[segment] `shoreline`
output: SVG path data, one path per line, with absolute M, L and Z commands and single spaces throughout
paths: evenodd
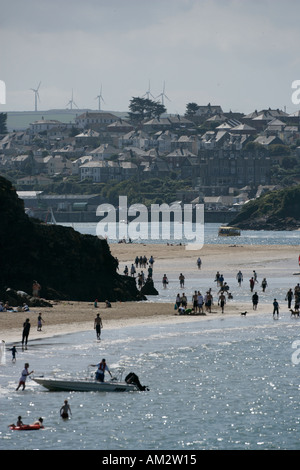
M 1 332 L 1 339 L 7 345 L 15 344 L 20 346 L 22 335 L 22 325 L 26 318 L 30 319 L 31 327 L 28 342 L 64 335 L 86 331 L 90 331 L 94 336 L 94 320 L 98 312 L 103 322 L 102 332 L 106 329 L 115 329 L 139 326 L 148 326 L 186 323 L 192 321 L 198 322 L 220 318 L 226 318 L 240 316 L 242 312 L 247 311 L 247 316 L 269 313 L 271 319 L 272 313 L 269 304 L 260 304 L 257 310 L 253 310 L 251 303 L 228 303 L 223 314 L 217 305 L 213 305 L 211 313 L 202 314 L 180 315 L 174 311 L 174 303 L 157 303 L 144 301 L 144 302 L 113 303 L 112 307 L 108 309 L 101 305 L 97 309 L 90 302 L 69 302 L 57 303 L 51 308 L 45 308 L 41 313 L 41 309 L 34 308 L 27 312 L 2 312 L 3 320 L 5 325 Z M 41 331 L 37 331 L 37 316 L 40 311 L 44 321 Z M 18 328 L 12 325 L 12 320 L 14 324 L 18 323 Z M 74 306 L 77 310 L 77 314 L 74 314 Z

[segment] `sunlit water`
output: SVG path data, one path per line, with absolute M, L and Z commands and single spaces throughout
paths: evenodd
M 105 331 L 100 344 L 94 339 L 94 331 L 30 342 L 27 352 L 19 351 L 16 364 L 12 364 L 9 350 L 6 354 L 6 363 L 0 367 L 0 424 L 0 448 L 5 449 L 76 449 L 135 450 L 260 449 L 299 449 L 300 416 L 299 393 L 299 368 L 295 346 L 299 336 L 299 321 L 286 316 L 274 321 L 269 315 L 253 315 L 246 317 L 194 320 L 180 324 L 169 324 L 162 326 L 132 327 Z M 87 365 L 106 357 L 113 373 L 124 367 L 124 375 L 133 370 L 150 389 L 146 392 L 114 393 L 72 392 L 50 392 L 28 379 L 26 391 L 14 391 L 25 359 L 38 375 L 66 375 L 76 377 L 89 376 L 92 371 Z M 44 417 L 45 429 L 31 433 L 12 431 L 6 426 L 21 415 L 24 422 L 31 422 L 40 416 Z M 69 421 L 60 420 L 59 409 L 66 397 L 69 401 L 73 415 Z

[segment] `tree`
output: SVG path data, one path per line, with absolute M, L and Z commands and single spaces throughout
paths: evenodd
M 140 122 L 144 120 L 144 119 L 148 119 L 159 118 L 162 114 L 166 112 L 165 106 L 155 101 L 146 98 L 134 97 L 130 100 L 129 111 L 130 109 L 129 116 L 131 121 L 136 122 Z
M 7 132 L 7 113 L 0 113 L 0 134 L 6 134 Z
M 186 110 L 185 115 L 189 117 L 194 116 L 199 108 L 199 105 L 197 103 L 193 102 L 186 104 Z

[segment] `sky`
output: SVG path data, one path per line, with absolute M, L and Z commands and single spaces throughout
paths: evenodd
M 247 113 L 265 108 L 282 109 L 289 113 L 296 112 L 300 106 L 292 103 L 292 82 L 300 79 L 300 30 L 299 26 L 300 0 L 197 0 L 46 0 L 0 0 L 0 79 L 6 84 L 6 104 L 0 104 L 0 111 L 34 111 L 34 90 L 40 84 L 38 110 L 69 108 L 73 90 L 73 107 L 98 109 L 98 97 L 102 88 L 101 110 L 106 111 L 127 111 L 131 98 L 145 95 L 150 87 L 151 99 L 161 100 L 160 94 L 165 90 L 164 104 L 170 114 L 184 114 L 187 103 L 194 102 L 200 105 L 219 104 L 226 113 L 230 111 Z

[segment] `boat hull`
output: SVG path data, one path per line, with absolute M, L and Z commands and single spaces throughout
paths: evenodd
M 87 391 L 100 392 L 123 392 L 136 391 L 137 387 L 133 384 L 128 384 L 125 382 L 118 382 L 114 381 L 104 382 L 100 382 L 88 380 L 76 380 L 60 379 L 34 378 L 33 380 L 37 383 L 48 389 L 50 391 L 79 391 L 83 392 Z

